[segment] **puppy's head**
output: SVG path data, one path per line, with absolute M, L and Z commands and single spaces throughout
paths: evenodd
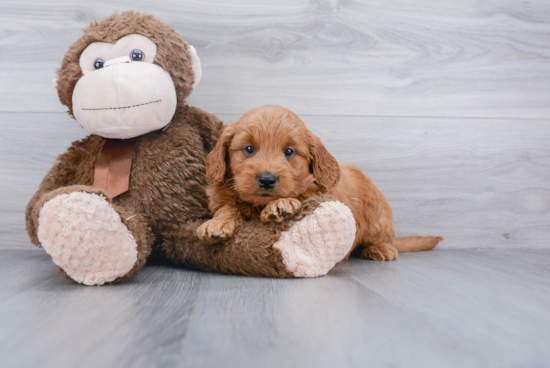
M 319 139 L 309 131 L 299 117 L 289 110 L 280 106 L 266 105 L 249 111 L 225 130 L 211 153 L 207 156 L 207 177 L 211 185 L 229 187 L 244 201 L 257 206 L 265 205 L 275 199 L 297 197 L 315 184 L 321 192 L 328 192 L 337 184 L 340 175 L 337 161 L 325 148 Z

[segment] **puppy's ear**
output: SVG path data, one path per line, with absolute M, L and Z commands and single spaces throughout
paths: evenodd
M 223 183 L 225 176 L 229 159 L 227 153 L 235 132 L 233 127 L 229 126 L 224 131 L 217 142 L 214 148 L 206 158 L 206 177 L 211 184 L 220 185 Z
M 340 179 L 340 169 L 337 161 L 327 150 L 321 142 L 319 138 L 310 132 L 308 132 L 308 137 L 310 157 L 310 169 L 318 184 L 323 192 L 328 192 L 333 189 Z

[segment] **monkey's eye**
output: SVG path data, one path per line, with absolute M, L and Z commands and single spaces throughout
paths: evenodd
M 284 151 L 285 156 L 288 158 L 290 158 L 294 156 L 295 152 L 290 148 L 286 148 Z
M 143 51 L 139 49 L 136 49 L 132 51 L 130 57 L 132 60 L 133 61 L 143 61 L 144 59 L 144 55 Z
M 103 68 L 104 64 L 104 60 L 100 58 L 98 59 L 94 62 L 94 67 L 95 69 L 99 69 Z
M 244 150 L 247 155 L 251 155 L 255 153 L 255 150 L 253 146 L 251 145 L 250 145 L 246 147 L 245 146 Z

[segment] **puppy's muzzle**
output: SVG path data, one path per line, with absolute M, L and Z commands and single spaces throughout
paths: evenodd
M 273 189 L 276 185 L 278 181 L 278 177 L 273 174 L 268 172 L 269 173 L 262 173 L 258 175 L 257 180 L 260 187 L 267 190 L 269 189 Z

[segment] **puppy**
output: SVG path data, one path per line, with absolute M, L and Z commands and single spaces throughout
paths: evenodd
M 390 261 L 398 258 L 398 252 L 425 250 L 434 248 L 442 237 L 421 237 L 395 238 L 392 211 L 384 196 L 369 177 L 353 166 L 337 162 L 321 143 L 320 139 L 310 132 L 299 117 L 291 111 L 280 106 L 267 105 L 253 109 L 226 128 L 213 150 L 206 158 L 209 204 L 213 217 L 196 230 L 201 239 L 230 238 L 242 220 L 258 217 L 265 222 L 271 221 L 280 222 L 293 216 L 301 207 L 301 202 L 312 196 L 329 192 L 350 208 L 355 218 L 357 231 L 352 251 L 361 258 Z

